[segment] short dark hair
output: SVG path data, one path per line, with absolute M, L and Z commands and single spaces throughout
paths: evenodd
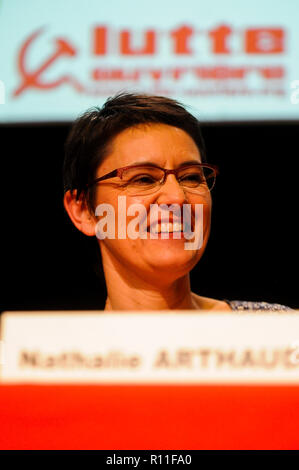
M 94 180 L 98 166 L 109 150 L 109 145 L 112 141 L 122 130 L 142 124 L 159 123 L 170 125 L 181 129 L 191 136 L 198 148 L 203 162 L 206 162 L 205 144 L 201 133 L 199 121 L 193 115 L 187 111 L 183 105 L 176 100 L 166 97 L 146 94 L 126 93 L 122 92 L 112 97 L 108 98 L 102 108 L 95 107 L 88 110 L 73 123 L 65 145 L 65 156 L 63 168 L 64 192 L 77 190 L 77 198 L 83 193 L 89 208 L 93 208 L 94 191 L 87 191 L 87 185 Z

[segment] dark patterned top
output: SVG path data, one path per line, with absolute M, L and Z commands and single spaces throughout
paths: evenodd
M 287 306 L 275 303 L 262 302 L 250 301 L 228 300 L 225 299 L 225 302 L 229 304 L 233 311 L 242 311 L 246 310 L 259 311 L 269 311 L 273 312 L 278 311 L 287 311 L 291 312 L 295 310 Z

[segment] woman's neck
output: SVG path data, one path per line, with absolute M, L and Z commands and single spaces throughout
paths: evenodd
M 195 299 L 190 288 L 190 279 L 188 274 L 170 283 L 164 282 L 162 283 L 156 278 L 157 284 L 143 279 L 131 272 L 125 271 L 123 273 L 121 268 L 110 263 L 103 263 L 107 288 L 107 297 L 105 310 L 180 310 L 199 309 L 198 303 Z
M 191 292 L 189 274 L 186 274 L 174 280 L 167 282 L 168 277 L 166 273 L 145 278 L 131 271 L 121 263 L 111 257 L 102 256 L 104 270 L 107 289 L 107 297 L 105 310 L 152 310 L 150 311 L 160 310 L 231 310 L 231 308 L 226 302 L 206 297 L 203 297 Z
M 179 280 L 167 288 L 154 290 L 152 287 L 151 289 L 133 288 L 124 290 L 119 286 L 113 291 L 109 289 L 105 307 L 105 310 L 185 310 L 198 308 L 192 294 L 189 289 L 184 289 L 184 283 Z

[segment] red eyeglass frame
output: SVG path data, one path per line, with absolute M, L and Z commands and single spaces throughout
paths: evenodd
M 92 182 L 87 184 L 85 188 L 88 188 L 99 182 L 111 178 L 118 177 L 122 180 L 122 175 L 125 170 L 134 168 L 145 167 L 151 167 L 159 169 L 164 172 L 164 177 L 161 181 L 161 185 L 165 182 L 166 178 L 169 174 L 174 174 L 177 179 L 177 173 L 183 169 L 194 166 L 198 166 L 208 168 L 215 171 L 215 178 L 219 173 L 219 168 L 216 164 L 198 163 L 192 164 L 187 164 L 175 169 L 166 169 L 153 164 L 143 164 L 131 165 L 119 168 L 112 171 L 102 176 L 97 178 Z

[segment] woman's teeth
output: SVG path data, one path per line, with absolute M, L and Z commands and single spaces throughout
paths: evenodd
M 168 233 L 179 232 L 183 231 L 184 227 L 184 225 L 180 223 L 160 223 L 162 224 L 157 224 L 151 227 L 151 232 L 154 233 Z

